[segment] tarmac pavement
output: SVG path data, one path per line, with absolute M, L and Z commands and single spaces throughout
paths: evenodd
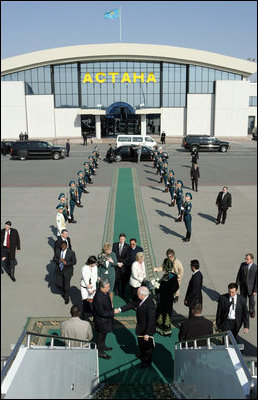
M 57 228 L 55 223 L 57 198 L 62 191 L 68 192 L 67 184 L 74 178 L 94 146 L 72 145 L 71 158 L 62 160 L 38 160 L 14 161 L 2 156 L 1 227 L 8 218 L 18 230 L 21 238 L 21 252 L 17 253 L 16 282 L 12 282 L 2 267 L 1 294 L 2 307 L 1 320 L 1 356 L 10 355 L 10 345 L 16 343 L 29 316 L 40 317 L 68 317 L 71 305 L 81 302 L 80 287 L 81 269 L 88 257 L 99 253 L 102 240 L 113 168 L 130 166 L 138 169 L 141 191 L 157 266 L 161 265 L 168 247 L 173 248 L 185 269 L 179 302 L 174 306 L 175 313 L 188 315 L 188 310 L 183 304 L 184 295 L 191 275 L 190 260 L 196 258 L 200 261 L 200 267 L 204 276 L 203 289 L 204 315 L 215 315 L 218 295 L 227 292 L 227 284 L 235 280 L 237 271 L 247 252 L 252 252 L 257 260 L 256 248 L 257 242 L 256 145 L 251 143 L 235 143 L 228 153 L 200 153 L 200 165 L 201 175 L 199 193 L 193 192 L 193 212 L 192 235 L 190 243 L 182 243 L 182 237 L 186 236 L 184 223 L 175 223 L 177 208 L 168 208 L 169 194 L 162 192 L 164 186 L 159 183 L 151 163 L 143 162 L 139 166 L 131 163 L 107 164 L 101 160 L 93 185 L 89 185 L 90 194 L 83 194 L 82 202 L 84 208 L 76 208 L 74 214 L 78 224 L 69 224 L 68 229 L 77 258 L 71 283 L 71 301 L 67 306 L 54 285 L 53 245 Z M 163 148 L 170 153 L 169 166 L 175 170 L 177 178 L 181 177 L 189 189 L 190 185 L 189 172 L 190 155 L 175 144 L 169 144 Z M 216 226 L 214 222 L 217 212 L 215 200 L 221 185 L 228 183 L 233 200 L 233 207 L 228 213 L 228 218 L 225 225 Z M 257 317 L 250 320 L 250 330 L 245 336 L 242 329 L 239 335 L 246 341 L 245 345 L 249 355 L 256 354 L 257 338 Z M 100 144 L 100 148 L 103 156 L 107 148 L 107 144 Z

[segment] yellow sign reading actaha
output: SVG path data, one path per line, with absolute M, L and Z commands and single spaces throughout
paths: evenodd
M 121 79 L 121 83 L 136 83 L 139 79 L 141 83 L 145 82 L 145 78 L 144 73 L 139 74 L 138 76 L 135 72 L 131 78 L 129 75 L 129 73 L 125 72 L 122 77 Z M 118 83 L 118 76 L 121 75 L 117 72 L 110 72 L 107 74 L 103 72 L 98 72 L 95 76 L 95 81 L 99 83 L 103 83 L 106 82 L 106 77 L 111 75 L 112 79 L 112 83 L 116 83 L 116 78 Z M 90 73 L 86 73 L 84 78 L 83 83 L 93 83 L 93 81 L 92 77 Z M 156 79 L 153 73 L 149 73 L 146 82 L 147 83 L 151 82 L 156 83 Z

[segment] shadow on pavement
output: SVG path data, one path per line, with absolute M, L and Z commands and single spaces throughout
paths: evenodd
M 50 260 L 49 264 L 46 265 L 46 268 L 48 273 L 45 277 L 45 281 L 48 282 L 48 286 L 53 294 L 58 294 L 62 293 L 58 290 L 55 284 L 55 279 L 56 263 L 52 260 Z
M 148 187 L 153 189 L 156 190 L 163 192 L 163 189 L 158 187 L 152 186 L 148 186 Z
M 202 213 L 198 213 L 198 215 L 205 219 L 210 220 L 208 221 L 216 222 L 216 218 L 210 215 Z
M 71 286 L 70 289 L 70 297 L 72 305 L 79 305 L 81 310 L 82 310 L 82 302 L 81 293 L 79 289 L 75 286 Z
M 155 210 L 155 212 L 161 216 L 168 217 L 173 219 L 175 220 L 178 219 L 169 214 L 163 211 L 159 210 Z
M 48 237 L 47 240 L 48 238 L 48 243 L 50 247 L 54 250 L 55 243 L 55 239 L 54 241 L 53 237 Z
M 202 289 L 209 297 L 212 301 L 216 301 L 217 302 L 219 298 L 220 294 L 221 293 L 219 293 L 215 290 L 209 288 L 203 285 L 202 288 Z
M 187 165 L 182 165 L 182 167 L 189 168 L 191 168 L 191 166 Z
M 257 357 L 257 347 L 252 344 L 246 340 L 241 336 L 237 335 L 239 336 L 237 338 L 239 343 L 243 343 L 244 344 L 244 348 L 243 352 L 245 356 L 250 356 Z
M 158 203 L 162 203 L 168 205 L 171 203 L 167 203 L 167 202 L 154 197 L 151 197 L 151 199 Z
M 57 233 L 58 233 L 58 229 L 53 225 L 50 225 L 50 228 L 53 234 L 58 238 Z
M 181 235 L 174 231 L 170 229 L 165 226 L 160 224 L 160 226 L 159 224 L 161 230 L 166 234 L 169 234 L 183 239 L 186 237 L 182 235 Z

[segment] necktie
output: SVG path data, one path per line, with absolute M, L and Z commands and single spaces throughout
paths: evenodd
M 123 245 L 121 242 L 119 245 L 119 255 L 121 256 L 122 251 L 123 247 Z
M 7 246 L 6 246 L 9 250 L 10 246 L 10 233 L 8 229 L 7 236 Z
M 61 262 L 59 266 L 60 267 L 60 271 L 62 271 L 64 267 L 63 262 Z M 61 255 L 60 258 L 63 258 L 64 252 L 65 251 L 61 251 Z
M 234 311 L 234 300 L 235 299 L 231 298 L 230 307 L 232 304 L 232 308 Z

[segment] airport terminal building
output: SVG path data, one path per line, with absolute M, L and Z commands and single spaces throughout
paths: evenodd
M 151 45 L 123 43 L 72 46 L 39 51 L 9 58 L 2 60 L 1 77 L 2 95 L 1 110 L 2 116 L 1 121 L 2 139 L 17 139 L 20 132 L 28 132 L 30 138 L 78 138 L 84 132 L 96 135 L 97 139 L 120 133 L 131 134 L 159 134 L 163 131 L 169 136 L 183 136 L 187 134 L 204 134 L 218 136 L 247 136 L 257 124 L 257 83 L 251 83 L 248 79 L 257 69 L 257 63 L 199 50 L 160 45 Z

